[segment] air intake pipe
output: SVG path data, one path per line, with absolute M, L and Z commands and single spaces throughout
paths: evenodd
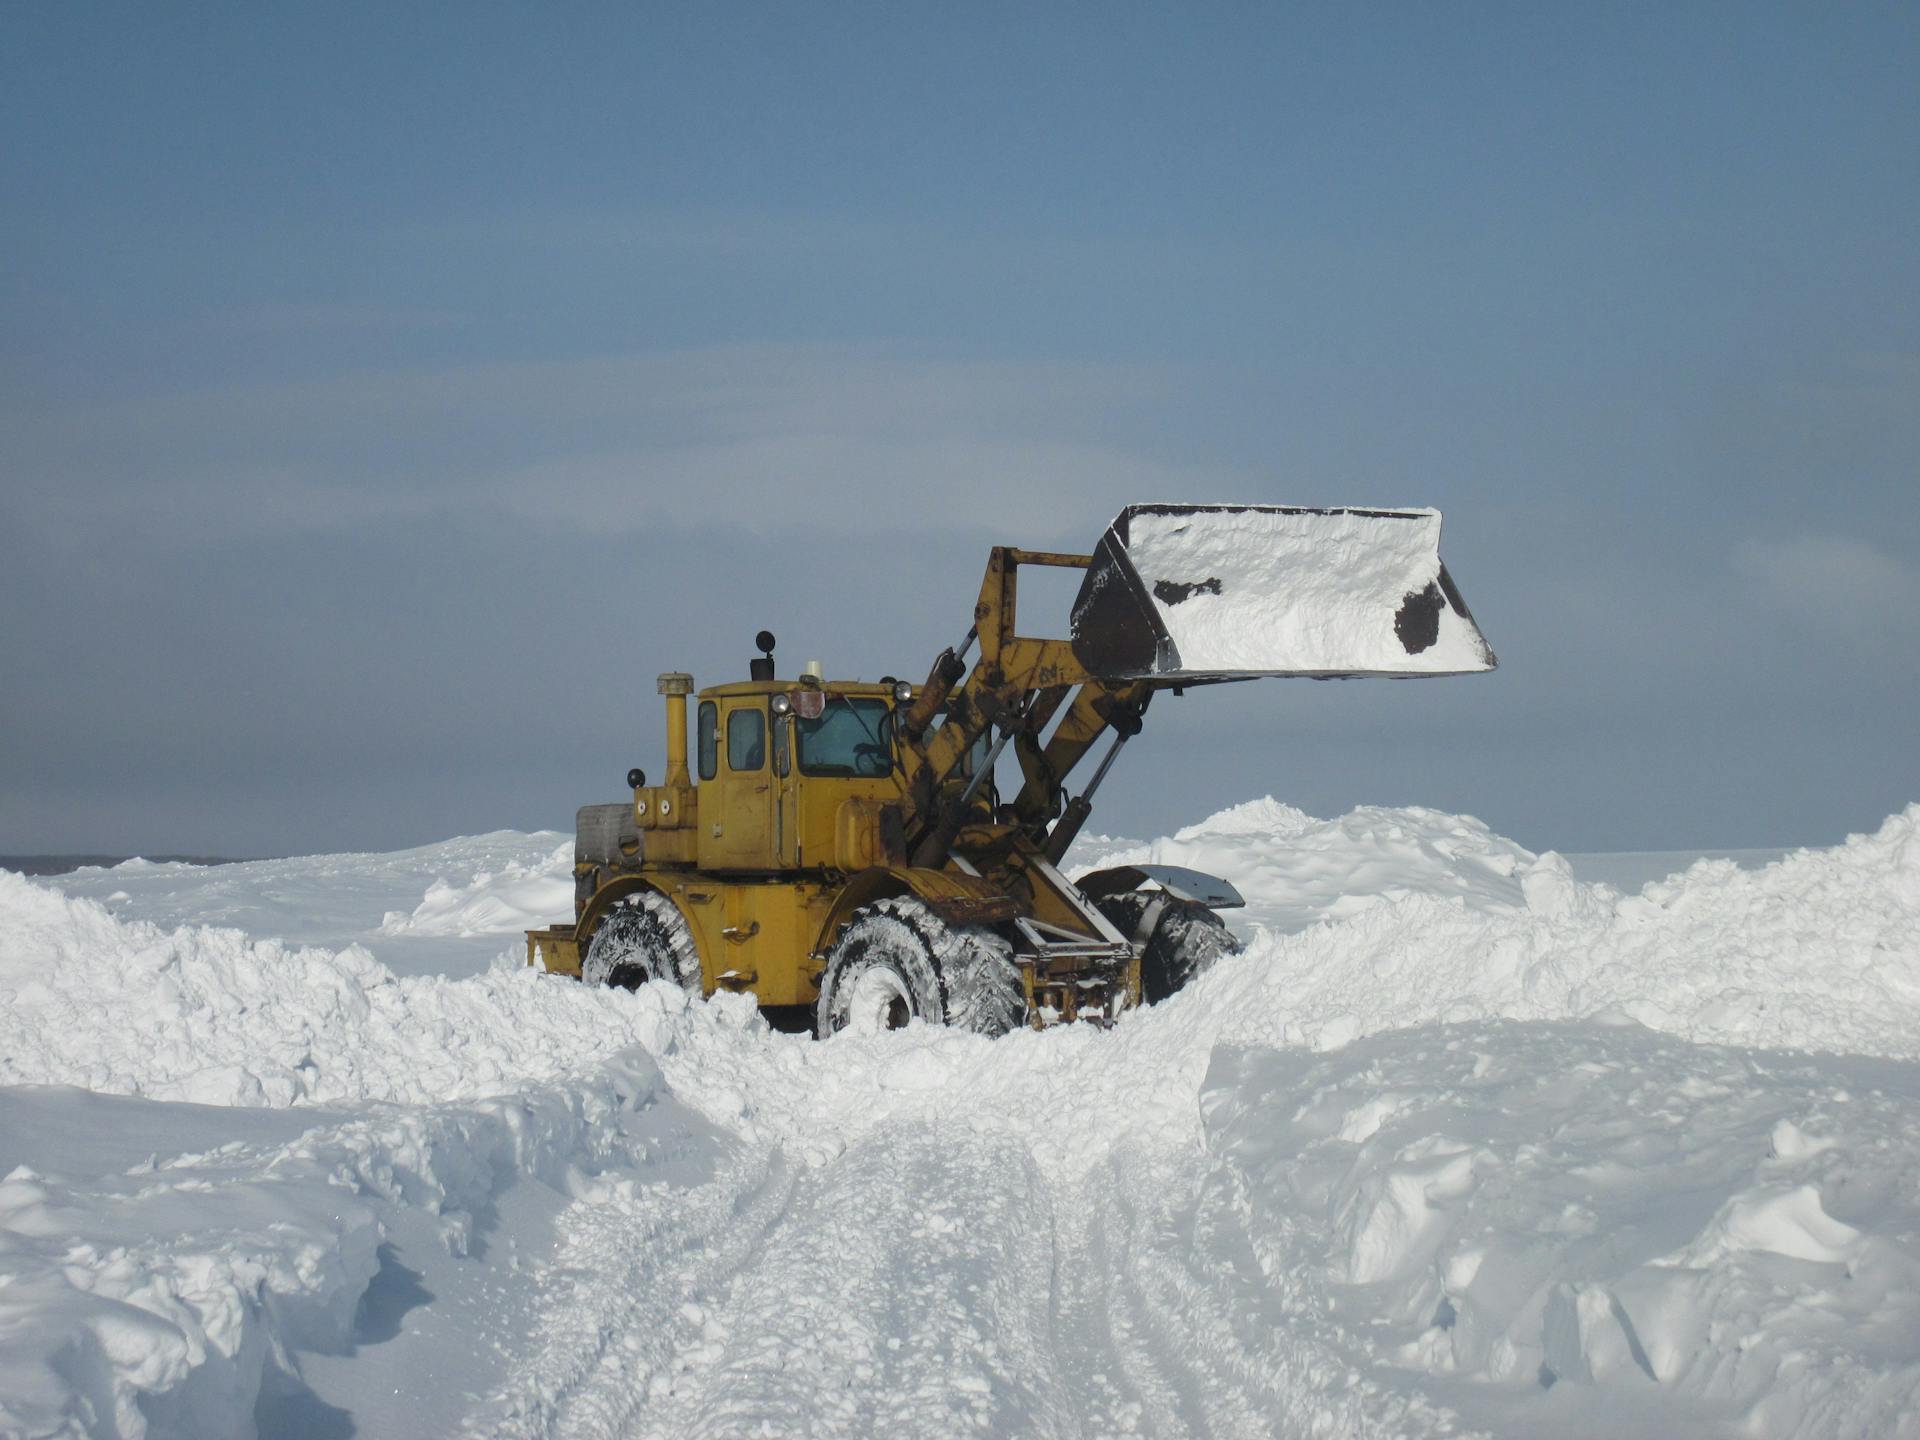
M 667 672 L 658 676 L 657 685 L 658 693 L 665 697 L 667 728 L 667 769 L 664 782 L 668 788 L 683 790 L 692 787 L 688 764 L 687 697 L 693 690 L 693 676 L 680 672 Z

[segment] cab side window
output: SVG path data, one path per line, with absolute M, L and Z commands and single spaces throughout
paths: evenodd
M 717 772 L 717 708 L 714 702 L 708 701 L 700 703 L 698 713 L 698 772 L 700 780 L 712 780 Z
M 734 771 L 757 771 L 764 768 L 766 761 L 766 715 L 759 708 L 741 708 L 731 711 L 727 719 L 727 744 L 729 768 Z

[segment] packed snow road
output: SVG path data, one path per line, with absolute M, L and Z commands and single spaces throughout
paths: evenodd
M 696 1003 L 660 985 L 630 996 L 484 964 L 566 879 L 555 837 L 494 836 L 396 856 L 87 871 L 40 885 L 0 876 L 0 1434 L 632 1436 L 1920 1434 L 1920 806 L 1846 845 L 1747 871 L 1722 860 L 1624 896 L 1455 816 L 1369 809 L 1326 823 L 1261 800 L 1147 846 L 1103 849 L 1224 872 L 1249 896 L 1247 950 L 1171 1001 L 1103 1033 L 1077 1027 L 992 1041 L 927 1029 L 819 1043 L 770 1032 L 745 998 Z M 292 943 L 207 928 L 160 929 L 215 912 Z M 411 967 L 465 973 L 398 975 L 375 958 L 392 942 Z
M 489 1405 L 475 1433 L 594 1436 L 1311 1433 L 1316 1419 L 1407 1426 L 1426 1406 L 1365 1382 L 1330 1392 L 1320 1377 L 1346 1374 L 1351 1361 L 1310 1329 L 1247 1328 L 1235 1306 L 1246 1249 L 1195 1243 L 1205 1165 L 1188 1076 L 1185 1106 L 1167 1106 L 1136 1082 L 1070 1098 L 1115 1062 L 1097 1038 L 1066 1055 L 1050 1035 L 1007 1043 L 928 1033 L 817 1045 L 748 1031 L 705 1035 L 662 1061 L 675 1093 L 724 1096 L 737 1147 L 724 1175 L 705 1190 L 595 1199 L 580 1206 L 559 1264 L 568 1276 L 541 1329 L 559 1341 L 519 1368 Z

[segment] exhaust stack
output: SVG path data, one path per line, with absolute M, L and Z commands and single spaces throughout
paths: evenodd
M 666 698 L 667 742 L 667 770 L 664 779 L 665 788 L 684 791 L 692 784 L 688 767 L 687 696 L 693 691 L 693 676 L 680 672 L 666 672 L 657 677 L 657 692 Z

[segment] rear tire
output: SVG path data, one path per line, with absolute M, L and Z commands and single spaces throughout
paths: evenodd
M 1143 950 L 1141 964 L 1143 1000 L 1148 1004 L 1158 1003 L 1187 985 L 1224 956 L 1238 953 L 1241 947 L 1218 915 L 1205 906 L 1156 891 L 1137 891 L 1100 897 L 1095 903 L 1105 917 L 1129 940 L 1135 940 L 1149 904 L 1163 899 L 1165 903 Z
M 582 962 L 581 977 L 584 983 L 633 990 L 650 980 L 666 980 L 698 996 L 703 990 L 701 966 L 691 930 L 681 912 L 664 895 L 646 889 L 618 901 L 596 927 Z
M 949 927 L 918 899 L 900 898 L 879 901 L 856 910 L 829 953 L 815 1013 L 815 1032 L 823 1039 L 847 1029 L 862 1034 L 901 1028 L 915 1019 L 995 1037 L 1018 1026 L 1024 1011 L 1023 991 L 1009 942 L 984 927 Z

